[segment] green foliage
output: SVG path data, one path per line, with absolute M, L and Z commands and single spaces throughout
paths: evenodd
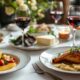
M 51 6 L 56 7 L 56 2 L 51 2 L 51 3 L 47 0 L 25 0 L 25 2 L 22 0 L 20 4 L 20 2 L 18 3 L 17 4 L 16 0 L 0 0 L 0 7 L 3 6 L 8 6 L 14 8 L 15 11 L 13 12 L 18 12 L 19 10 L 20 8 L 21 10 L 21 6 L 23 10 L 20 12 L 19 11 L 19 15 L 24 16 L 25 15 L 29 17 L 30 17 L 31 21 L 34 21 L 34 19 L 38 20 L 45 17 L 44 12 L 49 8 L 51 8 Z M 29 8 L 25 11 L 28 13 L 22 12 L 27 6 Z M 22 3 L 24 3 L 23 6 L 22 7 Z M 26 5 L 25 7 L 24 5 L 25 3 Z M 28 9 L 29 9 L 29 10 L 28 11 Z
M 11 5 L 11 6 L 16 9 L 18 8 L 18 6 L 15 1 L 9 4 Z
M 80 51 L 80 46 L 75 46 L 71 48 L 68 50 L 68 51 L 72 53 L 72 52 L 76 51 L 74 52 Z
M 36 1 L 32 0 L 25 0 L 25 3 L 28 5 L 30 12 L 29 16 L 33 22 L 34 19 L 37 19 L 38 20 L 45 17 L 45 14 L 44 14 L 46 10 L 52 8 L 56 8 L 57 6 L 56 7 L 57 2 L 55 1 L 48 2 L 50 1 L 48 0 L 34 0 Z M 37 9 L 35 9 L 36 6 Z M 33 7 L 33 5 L 34 5 L 34 6 Z
M 29 29 L 28 33 L 36 33 L 37 32 L 35 28 L 31 25 Z
M 18 11 L 18 9 L 16 14 L 19 16 L 23 16 L 26 17 L 27 15 L 28 14 L 24 11 Z

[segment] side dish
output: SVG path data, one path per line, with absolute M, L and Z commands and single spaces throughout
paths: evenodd
M 58 32 L 59 32 L 58 36 L 59 34 L 59 39 L 64 40 L 68 40 L 70 36 L 70 29 L 67 25 L 66 27 L 64 26 L 62 27 L 60 27 Z
M 3 71 L 8 70 L 13 68 L 17 65 L 17 61 L 15 57 L 9 54 L 4 54 L 1 50 L 0 53 L 0 71 Z
M 52 35 L 43 35 L 41 36 L 37 36 L 36 38 L 38 46 L 39 45 L 46 46 L 50 46 L 54 44 L 55 42 L 55 37 Z
M 54 31 L 52 30 L 50 26 L 44 23 L 43 24 L 31 26 L 29 26 L 29 31 L 28 29 L 27 33 L 32 34 L 38 35 L 39 33 L 39 35 L 42 34 L 42 35 L 47 34 L 45 35 L 50 34 L 54 35 Z
M 51 46 L 58 43 L 58 41 L 55 36 L 49 34 L 47 35 L 40 35 L 35 37 L 27 33 L 27 34 L 22 35 L 24 36 L 20 35 L 16 37 L 12 36 L 11 40 L 10 38 L 10 43 L 14 46 L 20 47 L 18 46 L 23 47 L 29 47 L 27 48 L 34 46 L 34 47 L 37 46 Z M 22 45 L 22 40 L 24 43 L 24 45 Z M 24 38 L 24 39 L 23 40 L 23 38 Z
M 36 29 L 37 29 L 37 32 L 43 32 L 50 33 L 51 32 L 51 28 L 46 24 L 42 23 L 44 24 L 39 25 Z
M 69 32 L 65 32 L 64 30 L 64 32 L 60 32 L 59 35 L 59 39 L 68 40 L 69 38 L 70 33 Z

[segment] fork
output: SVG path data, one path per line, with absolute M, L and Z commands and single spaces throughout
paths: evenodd
M 36 73 L 41 74 L 47 74 L 55 80 L 63 80 L 57 76 L 53 75 L 48 72 L 42 70 L 37 64 L 38 63 L 36 63 L 32 64 L 32 65 Z

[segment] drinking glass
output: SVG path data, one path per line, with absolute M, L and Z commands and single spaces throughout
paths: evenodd
M 17 17 L 16 22 L 16 23 L 22 30 L 22 46 L 24 46 L 24 31 L 25 29 L 28 25 L 30 21 L 30 18 L 26 17 Z
M 50 14 L 56 25 L 61 18 L 63 14 L 63 10 L 62 10 L 62 7 L 60 6 L 60 4 L 58 4 L 58 2 L 55 3 L 56 4 L 56 7 L 53 6 L 52 5 L 50 10 Z M 54 3 L 53 0 L 52 3 Z M 53 5 L 55 5 L 53 4 Z M 62 4 L 61 4 L 62 5 Z M 53 8 L 52 8 L 53 7 Z
M 80 15 L 78 13 L 78 12 L 79 12 L 77 8 L 79 6 L 72 6 L 70 9 L 70 14 L 69 12 L 68 20 L 72 28 L 73 32 L 72 35 L 73 33 L 73 47 L 77 46 L 76 45 L 75 43 L 76 33 L 77 28 L 80 24 Z M 75 11 L 76 8 L 77 11 Z M 76 12 L 77 12 L 77 13 L 76 13 Z
M 52 10 L 54 11 L 50 11 L 51 16 L 52 18 L 55 22 L 55 24 L 57 24 L 59 20 L 60 20 L 63 13 L 62 11 L 56 10 Z

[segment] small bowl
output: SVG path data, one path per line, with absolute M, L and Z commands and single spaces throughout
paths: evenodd
M 58 30 L 58 38 L 61 40 L 68 40 L 70 37 L 71 32 L 71 28 L 67 25 L 61 25 L 57 28 Z

